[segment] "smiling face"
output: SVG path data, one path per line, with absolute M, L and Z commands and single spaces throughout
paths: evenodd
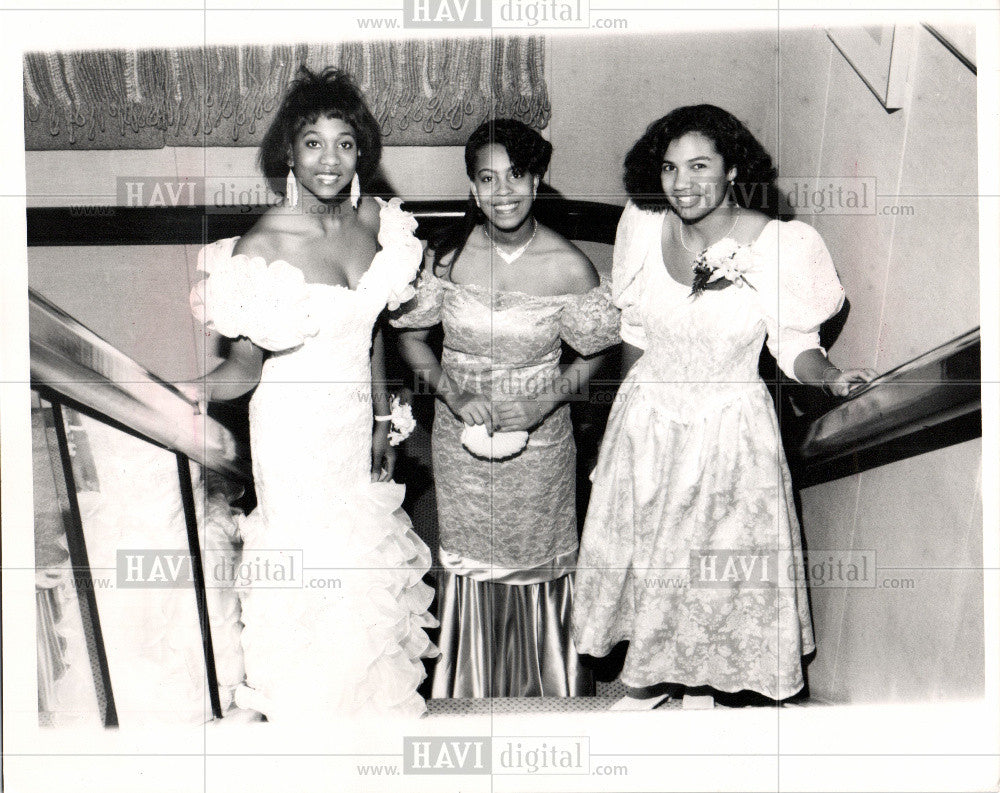
M 725 201 L 729 181 L 736 177 L 736 168 L 726 169 L 724 161 L 711 139 L 697 132 L 691 132 L 671 141 L 664 153 L 661 174 L 661 184 L 670 207 L 686 222 L 696 222 L 709 215 Z
M 505 148 L 498 144 L 490 144 L 479 149 L 476 155 L 475 169 L 470 184 L 474 196 L 488 221 L 500 230 L 509 231 L 517 229 L 529 218 L 540 178 L 517 168 L 511 162 Z
M 340 119 L 321 117 L 314 122 L 305 124 L 295 137 L 289 162 L 302 189 L 320 200 L 331 200 L 348 188 L 355 173 L 359 155 L 355 132 L 349 124 Z

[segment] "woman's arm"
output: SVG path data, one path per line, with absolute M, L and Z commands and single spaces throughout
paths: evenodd
M 384 417 L 390 415 L 390 398 L 386 375 L 383 333 L 380 325 L 376 325 L 371 354 L 371 392 L 374 415 Z M 386 481 L 392 478 L 396 460 L 396 450 L 389 444 L 388 437 L 391 421 L 383 418 L 375 420 L 372 439 L 372 481 Z
M 226 360 L 195 382 L 196 399 L 201 402 L 236 400 L 257 386 L 261 377 L 263 358 L 263 350 L 245 337 L 232 340 Z
M 427 342 L 430 329 L 414 329 L 412 330 L 401 330 L 398 335 L 400 352 L 403 358 L 420 382 L 427 386 L 436 394 L 441 380 L 444 375 L 442 367 Z
M 383 333 L 381 326 L 377 324 L 373 339 L 371 357 L 372 387 L 372 399 L 374 415 L 387 415 L 390 411 L 390 397 L 385 366 L 385 355 Z
M 823 388 L 835 397 L 847 397 L 853 387 L 871 380 L 877 375 L 872 369 L 857 369 L 839 370 L 817 347 L 803 351 L 794 360 L 795 377 L 803 383 Z
M 497 429 L 507 431 L 528 430 L 536 426 L 559 407 L 584 391 L 595 373 L 601 368 L 607 354 L 602 352 L 589 356 L 578 356 L 555 378 L 551 381 L 550 390 L 530 398 L 520 397 L 496 402 L 494 407 L 497 418 Z

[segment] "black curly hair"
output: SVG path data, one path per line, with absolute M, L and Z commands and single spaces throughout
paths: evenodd
M 491 119 L 480 125 L 470 136 L 466 144 L 464 155 L 467 175 L 471 180 L 475 176 L 477 155 L 482 148 L 494 144 L 503 146 L 512 165 L 523 172 L 541 178 L 547 170 L 553 150 L 552 145 L 536 131 L 522 122 L 511 119 Z M 435 251 L 434 266 L 438 268 L 441 258 L 454 251 L 453 262 L 457 259 L 475 227 L 484 221 L 485 217 L 470 193 L 462 220 L 446 229 L 439 237 L 430 242 Z
M 511 119 L 494 119 L 483 123 L 474 131 L 468 140 L 465 149 L 466 172 L 470 179 L 474 177 L 478 152 L 483 147 L 494 144 L 503 146 L 513 166 L 523 171 L 539 177 L 543 176 L 548 167 L 552 152 L 552 145 L 537 132 L 522 122 Z
M 662 187 L 661 172 L 664 153 L 673 141 L 689 133 L 698 133 L 711 140 L 722 158 L 727 171 L 735 167 L 736 175 L 732 192 L 735 199 L 741 206 L 759 211 L 771 217 L 777 216 L 779 207 L 774 183 L 776 172 L 770 156 L 747 128 L 732 114 L 714 105 L 702 104 L 677 108 L 651 124 L 625 157 L 624 166 L 624 186 L 631 200 L 642 209 L 660 211 L 669 207 Z
M 356 136 L 359 154 L 357 173 L 363 189 L 367 187 L 377 172 L 382 152 L 381 131 L 378 123 L 368 108 L 358 87 L 348 73 L 330 66 L 318 74 L 301 65 L 295 80 L 291 84 L 261 144 L 258 156 L 259 165 L 272 190 L 284 195 L 286 178 L 289 171 L 288 160 L 296 135 L 305 125 L 313 123 L 321 117 L 339 119 L 351 126 Z

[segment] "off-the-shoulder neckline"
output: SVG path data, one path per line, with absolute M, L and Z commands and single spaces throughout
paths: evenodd
M 233 259 L 241 257 L 248 260 L 257 259 L 264 261 L 266 266 L 269 267 L 279 262 L 293 269 L 302 275 L 304 285 L 308 287 L 320 287 L 330 289 L 337 289 L 356 294 L 359 290 L 343 284 L 332 284 L 321 282 L 311 282 L 306 280 L 304 271 L 300 268 L 285 259 L 277 259 L 269 261 L 262 256 L 254 256 L 244 253 L 236 254 L 232 253 L 241 236 L 231 238 L 225 238 L 216 242 L 215 244 L 232 243 L 229 251 L 228 258 Z M 369 263 L 369 268 L 359 277 L 359 288 L 362 280 L 372 267 Z
M 476 284 L 470 284 L 458 283 L 441 277 L 428 270 L 426 275 L 448 287 L 478 291 L 493 295 L 513 295 L 537 301 L 565 301 L 582 298 L 606 286 L 604 279 L 596 286 L 584 292 L 576 293 L 567 293 L 556 295 L 536 295 L 516 290 L 503 290 L 486 287 Z

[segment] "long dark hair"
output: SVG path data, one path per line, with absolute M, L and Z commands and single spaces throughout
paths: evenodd
M 642 209 L 657 211 L 669 208 L 660 177 L 664 153 L 671 142 L 689 133 L 697 133 L 711 140 L 723 160 L 726 169 L 737 168 L 732 193 L 739 206 L 757 210 L 771 217 L 778 216 L 778 194 L 774 184 L 776 172 L 769 154 L 739 119 L 721 108 L 707 104 L 677 108 L 651 124 L 627 154 L 624 165 L 624 186 L 631 200 Z
M 378 123 L 368 108 L 358 87 L 346 72 L 330 66 L 318 74 L 302 66 L 287 92 L 261 144 L 258 156 L 259 165 L 272 190 L 283 195 L 285 189 L 285 180 L 289 171 L 288 160 L 296 135 L 305 125 L 314 123 L 320 118 L 338 119 L 353 127 L 360 155 L 357 164 L 357 173 L 363 189 L 368 188 L 379 167 L 382 148 L 381 131 Z
M 512 165 L 522 171 L 541 178 L 547 170 L 552 155 L 552 145 L 537 132 L 521 122 L 510 119 L 492 119 L 481 124 L 471 135 L 466 143 L 464 155 L 467 175 L 470 179 L 474 178 L 478 153 L 484 147 L 496 143 L 504 148 Z M 486 220 L 484 213 L 480 210 L 470 191 L 464 216 L 460 221 L 449 226 L 431 242 L 434 252 L 433 268 L 438 269 L 443 257 L 452 254 L 452 264 L 459 257 L 475 227 Z

